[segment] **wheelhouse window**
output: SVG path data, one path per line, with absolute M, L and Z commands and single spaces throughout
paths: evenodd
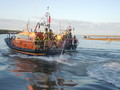
M 29 39 L 29 35 L 20 35 L 20 34 L 15 37 L 18 39 L 24 39 L 28 40 Z

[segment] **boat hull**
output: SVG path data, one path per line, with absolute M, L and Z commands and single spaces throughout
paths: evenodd
M 54 50 L 35 50 L 23 48 L 14 46 L 13 42 L 12 44 L 12 39 L 10 38 L 5 38 L 5 41 L 8 47 L 12 49 L 13 51 L 24 54 L 34 56 L 34 55 L 37 56 L 42 56 L 51 55 L 64 54 L 65 51 L 61 49 L 56 50 L 58 49 Z
M 76 50 L 77 46 L 78 45 L 65 45 L 65 50 Z

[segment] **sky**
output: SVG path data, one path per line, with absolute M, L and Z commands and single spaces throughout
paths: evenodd
M 75 28 L 76 35 L 77 34 L 83 34 L 81 35 L 90 34 L 97 34 L 112 35 L 112 34 L 116 35 L 120 35 L 120 0 L 0 0 L 0 29 L 19 30 L 23 30 L 25 27 L 28 20 L 30 21 L 30 24 L 31 28 L 35 26 L 38 21 L 40 21 L 41 17 L 44 16 L 48 6 L 49 6 L 49 11 L 51 15 L 52 18 L 51 27 L 58 32 L 58 31 L 60 28 L 60 22 L 61 24 L 61 28 L 63 29 L 68 26 L 68 24 Z
M 0 0 L 0 18 L 5 19 L 12 19 L 25 20 L 25 21 L 29 19 L 32 20 L 37 19 L 35 18 L 43 16 L 46 11 L 48 5 L 50 9 L 49 12 L 51 13 L 51 17 L 56 19 L 71 20 L 83 21 L 99 23 L 118 22 L 120 22 L 120 0 Z

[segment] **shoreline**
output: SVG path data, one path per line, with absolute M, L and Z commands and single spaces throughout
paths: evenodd
M 17 30 L 10 30 L 4 29 L 0 29 L 0 34 L 7 34 L 11 32 L 18 33 L 21 31 Z
M 84 38 L 86 40 L 97 40 L 110 41 L 120 41 L 120 36 L 118 35 L 85 35 Z

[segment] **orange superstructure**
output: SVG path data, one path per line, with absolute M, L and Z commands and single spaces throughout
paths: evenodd
M 44 35 L 41 33 L 37 33 L 37 34 L 34 32 L 21 32 L 23 33 L 19 33 L 16 37 L 16 38 L 12 40 L 13 44 L 17 47 L 26 48 L 27 49 L 31 49 L 35 50 L 36 49 L 35 40 L 35 39 L 37 35 L 43 40 Z
M 33 41 L 28 40 L 16 39 L 14 41 L 13 39 L 13 44 L 17 47 L 25 48 L 30 49 L 35 49 L 35 45 Z

